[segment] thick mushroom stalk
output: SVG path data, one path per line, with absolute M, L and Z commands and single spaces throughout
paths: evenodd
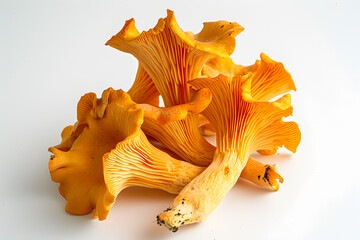
M 251 182 L 256 185 L 266 188 L 273 191 L 278 191 L 279 187 L 279 183 L 283 183 L 283 179 L 277 169 L 275 164 L 264 164 L 258 161 L 251 157 L 250 156 L 245 167 L 241 173 L 240 177 Z M 180 159 L 178 156 L 168 149 L 164 147 L 160 144 L 150 139 L 148 139 L 150 143 L 158 149 L 165 152 L 174 158 Z M 202 168 L 205 169 L 205 167 Z
M 136 29 L 134 19 L 128 20 L 120 32 L 111 38 L 106 44 L 111 46 L 119 50 L 132 54 L 138 59 L 140 64 L 149 75 L 163 99 L 165 107 L 170 107 L 189 103 L 191 96 L 188 81 L 200 77 L 203 66 L 209 59 L 216 56 L 223 57 L 227 57 L 234 52 L 235 44 L 235 36 L 239 34 L 243 29 L 239 24 L 222 21 L 204 23 L 203 29 L 197 34 L 182 31 L 177 23 L 173 12 L 168 10 L 166 19 L 160 19 L 155 27 L 146 32 L 141 33 Z M 213 151 L 208 151 L 213 148 L 201 135 L 197 129 L 199 116 L 189 113 L 184 119 L 164 125 L 157 124 L 155 120 L 145 119 L 142 129 L 148 135 L 152 136 L 160 142 L 167 148 L 174 152 L 183 159 L 189 162 L 202 166 L 206 166 L 212 161 Z
M 173 194 L 177 194 L 190 182 L 202 172 L 205 170 L 205 167 L 201 167 L 182 161 L 175 159 L 165 152 L 160 150 L 152 145 L 147 139 L 143 132 L 139 130 L 121 142 L 110 152 L 105 154 L 103 158 L 104 176 L 107 189 L 105 196 L 110 199 L 116 199 L 118 195 L 123 189 L 133 186 L 140 186 L 150 188 L 154 188 L 163 190 Z M 242 177 L 255 183 L 260 186 L 269 188 L 276 191 L 278 187 L 277 179 L 282 182 L 281 176 L 277 174 L 275 167 L 262 164 L 251 158 L 245 168 L 247 173 L 242 173 Z
M 127 93 L 120 90 L 116 91 L 110 88 L 104 92 L 101 99 L 97 99 L 95 93 L 89 93 L 83 96 L 78 103 L 77 112 L 78 123 L 73 127 L 66 127 L 62 134 L 63 142 L 59 145 L 48 149 L 53 153 L 49 161 L 49 168 L 52 180 L 60 184 L 59 191 L 67 201 L 65 209 L 69 213 L 78 215 L 87 214 L 95 209 L 94 216 L 101 220 L 106 218 L 108 211 L 114 200 L 106 194 L 106 188 L 104 180 L 102 161 L 103 155 L 113 149 L 117 143 L 123 140 L 139 128 L 143 121 L 143 112 L 130 98 Z
M 158 215 L 158 223 L 164 223 L 173 230 L 184 224 L 189 224 L 203 221 L 219 204 L 225 195 L 236 182 L 246 164 L 250 154 L 254 151 L 261 149 L 272 149 L 278 146 L 284 146 L 291 151 L 295 152 L 300 140 L 300 132 L 296 123 L 290 122 L 283 122 L 282 118 L 292 114 L 292 109 L 290 101 L 290 95 L 286 95 L 273 102 L 261 101 L 253 98 L 251 94 L 251 81 L 254 74 L 250 73 L 238 78 L 228 78 L 222 75 L 212 79 L 197 79 L 190 82 L 196 88 L 209 88 L 213 94 L 213 99 L 209 106 L 203 113 L 216 129 L 217 139 L 217 149 L 215 153 L 213 162 L 197 177 L 192 181 L 179 193 L 169 211 L 162 213 Z

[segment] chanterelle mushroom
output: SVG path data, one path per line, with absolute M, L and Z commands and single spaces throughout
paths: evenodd
M 227 192 L 232 188 L 246 164 L 250 154 L 254 151 L 261 149 L 272 149 L 278 146 L 284 146 L 291 151 L 295 152 L 300 140 L 300 132 L 295 122 L 283 122 L 282 118 L 292 114 L 292 109 L 290 101 L 290 95 L 286 95 L 273 102 L 260 101 L 254 98 L 251 93 L 251 81 L 254 75 L 250 73 L 238 78 L 228 78 L 222 75 L 212 79 L 197 79 L 190 82 L 196 88 L 209 88 L 213 94 L 213 99 L 209 106 L 203 113 L 216 129 L 217 139 L 217 149 L 213 161 L 208 168 L 192 181 L 179 193 L 169 211 L 162 213 L 158 215 L 158 223 L 163 224 L 173 230 L 184 224 L 189 224 L 203 221 L 219 204 Z
M 106 218 L 107 210 L 113 202 L 114 199 L 106 195 L 106 188 L 104 180 L 102 161 L 103 155 L 113 149 L 117 143 L 123 140 L 139 128 L 143 121 L 143 111 L 130 98 L 127 93 L 120 90 L 116 91 L 110 88 L 104 92 L 101 99 L 96 99 L 95 93 L 88 93 L 81 98 L 78 104 L 77 116 L 78 122 L 75 126 L 82 126 L 82 131 L 75 139 L 71 136 L 70 127 L 65 128 L 63 132 L 63 140 L 71 137 L 72 143 L 70 149 L 68 145 L 60 144 L 61 147 L 52 147 L 48 150 L 54 154 L 49 161 L 49 168 L 52 180 L 56 182 L 60 183 L 59 190 L 61 194 L 67 201 L 65 209 L 69 213 L 78 215 L 90 213 L 95 207 L 94 217 L 98 217 L 101 220 Z
M 111 38 L 106 44 L 111 46 L 117 49 L 134 55 L 153 81 L 156 87 L 163 98 L 165 107 L 170 107 L 183 104 L 187 104 L 190 100 L 190 89 L 187 81 L 200 77 L 203 66 L 209 59 L 216 56 L 223 57 L 227 57 L 234 52 L 235 44 L 235 36 L 244 30 L 239 24 L 222 21 L 204 23 L 203 29 L 197 34 L 182 31 L 177 23 L 173 12 L 168 10 L 166 19 L 160 19 L 155 27 L 146 32 L 139 33 L 135 26 L 134 19 L 128 20 L 120 32 Z M 145 120 L 142 128 L 145 133 L 155 138 L 165 146 L 186 161 L 202 166 L 206 166 L 212 161 L 213 151 L 211 151 L 212 147 L 200 134 L 197 129 L 198 123 L 198 116 L 189 113 L 186 118 L 166 125 L 159 125 L 152 120 Z
M 211 77 L 216 77 L 220 74 L 230 77 L 238 77 L 250 71 L 254 74 L 251 85 L 251 91 L 254 98 L 263 101 L 267 101 L 281 94 L 287 93 L 292 90 L 296 90 L 294 82 L 291 76 L 282 63 L 273 60 L 265 54 L 261 52 L 260 56 L 261 60 L 257 60 L 253 65 L 246 67 L 234 64 L 230 58 L 224 58 L 216 57 L 208 61 L 204 66 L 202 71 L 203 75 Z M 203 119 L 199 128 L 204 135 L 211 135 L 215 134 L 213 126 Z M 271 151 L 259 150 L 258 152 L 265 154 L 269 154 L 276 153 L 277 148 Z

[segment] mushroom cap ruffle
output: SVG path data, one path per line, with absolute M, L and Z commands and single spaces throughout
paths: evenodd
M 140 33 L 136 28 L 134 19 L 128 20 L 120 32 L 111 38 L 106 44 L 111 46 L 121 51 L 130 53 L 136 57 L 141 65 L 149 75 L 154 82 L 156 87 L 163 98 L 165 106 L 170 106 L 187 103 L 190 96 L 187 81 L 199 77 L 204 63 L 211 57 L 216 56 L 228 57 L 234 51 L 235 45 L 235 36 L 240 33 L 243 29 L 239 24 L 223 21 L 204 23 L 203 29 L 197 34 L 182 31 L 177 23 L 173 12 L 168 10 L 166 19 L 160 18 L 156 26 L 148 31 Z
M 117 143 L 139 130 L 143 120 L 143 111 L 130 98 L 127 93 L 120 90 L 116 91 L 111 88 L 103 92 L 101 99 L 96 99 L 96 94 L 92 93 L 88 93 L 81 98 L 78 104 L 77 115 L 78 121 L 76 126 L 83 126 L 82 131 L 73 142 L 71 148 L 63 151 L 55 147 L 49 149 L 54 155 L 49 161 L 49 168 L 53 181 L 60 183 L 59 191 L 67 201 L 66 207 L 66 211 L 72 214 L 86 214 L 95 209 L 94 216 L 101 220 L 106 218 L 108 210 L 114 199 L 109 198 L 106 194 L 106 188 L 103 173 L 102 158 L 104 154 L 114 148 Z M 64 131 L 63 137 L 68 136 L 70 128 L 68 126 Z
M 277 96 L 296 89 L 293 79 L 282 63 L 273 60 L 265 54 L 261 52 L 260 56 L 261 60 L 257 60 L 253 65 L 246 67 L 234 64 L 231 58 L 227 58 L 215 57 L 211 59 L 205 64 L 202 72 L 205 77 L 216 77 L 221 74 L 227 77 L 239 77 L 249 72 L 253 73 L 251 84 L 251 93 L 253 98 L 264 101 L 268 101 Z M 201 127 L 201 131 L 209 135 L 213 135 L 213 126 L 205 122 L 204 121 Z M 269 154 L 276 153 L 277 148 L 271 151 L 259 150 L 260 153 L 265 154 Z
M 296 148 L 300 141 L 301 135 L 298 127 L 295 122 L 283 122 L 282 118 L 292 115 L 291 99 L 289 93 L 272 102 L 256 99 L 252 94 L 253 90 L 252 81 L 255 74 L 249 73 L 239 77 L 230 78 L 220 75 L 216 78 L 206 79 L 201 78 L 190 81 L 190 84 L 196 88 L 201 88 L 208 87 L 213 93 L 213 99 L 208 108 L 201 113 L 214 125 L 217 132 L 217 145 L 220 149 L 224 146 L 225 149 L 230 146 L 237 147 L 237 144 L 242 142 L 241 137 L 253 135 L 256 132 L 258 143 L 253 145 L 253 149 L 250 153 L 257 150 L 266 149 L 273 149 L 277 147 L 274 141 L 281 146 L 283 145 L 291 151 L 296 151 Z M 231 142 L 225 141 L 221 139 L 231 139 Z M 267 141 L 260 141 L 261 136 Z M 284 135 L 280 135 L 281 131 L 285 131 Z M 263 143 L 266 148 L 260 148 Z M 270 141 L 274 145 L 270 148 Z M 273 141 L 268 140 L 273 136 Z M 264 89 L 267 85 L 261 85 Z M 267 93 L 266 89 L 262 92 Z

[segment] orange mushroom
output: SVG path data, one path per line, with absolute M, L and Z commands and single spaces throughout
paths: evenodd
M 117 144 L 116 148 L 107 153 L 103 156 L 104 176 L 107 189 L 106 194 L 109 199 L 116 199 L 118 195 L 123 189 L 133 186 L 138 186 L 161 189 L 170 193 L 177 194 L 192 180 L 202 172 L 204 171 L 205 167 L 201 167 L 182 161 L 175 159 L 168 154 L 153 146 L 148 140 L 143 132 L 139 129 L 122 141 Z M 249 163 L 245 168 L 248 168 L 247 173 L 257 173 L 254 180 L 254 174 L 242 174 L 241 176 L 256 183 L 261 186 L 268 187 L 270 183 L 272 190 L 277 190 L 278 184 L 277 179 L 282 182 L 281 176 L 277 174 L 275 166 L 264 165 L 250 158 Z
M 139 128 L 143 121 L 143 112 L 130 98 L 127 93 L 120 90 L 116 91 L 111 88 L 103 92 L 102 99 L 96 99 L 96 94 L 92 93 L 88 93 L 81 98 L 78 104 L 77 111 L 77 116 L 78 122 L 71 131 L 71 127 L 66 127 L 63 132 L 63 142 L 58 146 L 52 147 L 48 150 L 54 154 L 49 161 L 49 168 L 52 180 L 56 182 L 60 183 L 59 190 L 61 194 L 67 201 L 65 209 L 69 213 L 78 215 L 90 213 L 95 208 L 94 217 L 98 217 L 100 220 L 105 219 L 108 211 L 114 200 L 105 193 L 107 189 L 105 185 L 103 173 L 102 158 L 105 153 L 113 149 L 117 143 L 123 140 Z M 76 136 L 71 134 L 77 130 L 78 126 L 82 126 L 82 131 Z M 64 144 L 64 142 L 68 143 L 72 142 L 72 145 L 68 144 Z
M 209 88 L 213 94 L 213 99 L 209 106 L 203 113 L 216 129 L 217 139 L 217 149 L 212 163 L 198 176 L 185 187 L 175 199 L 169 211 L 162 213 L 158 215 L 158 223 L 163 224 L 171 230 L 176 231 L 179 226 L 203 221 L 219 204 L 223 198 L 236 182 L 246 164 L 250 154 L 254 151 L 261 149 L 273 149 L 279 146 L 284 146 L 294 153 L 300 141 L 300 130 L 295 122 L 283 122 L 282 118 L 292 114 L 292 109 L 290 101 L 290 95 L 286 95 L 273 102 L 262 101 L 252 97 L 252 72 L 238 78 L 228 78 L 222 75 L 212 79 L 197 79 L 190 82 L 196 88 Z M 257 89 L 265 92 L 267 89 Z
M 266 101 L 270 100 L 274 97 L 296 89 L 294 82 L 290 74 L 284 67 L 282 63 L 273 60 L 265 54 L 261 52 L 260 56 L 261 60 L 257 60 L 253 65 L 246 67 L 234 64 L 230 58 L 224 58 L 216 57 L 208 61 L 204 66 L 202 72 L 204 76 L 216 77 L 220 74 L 230 77 L 235 77 L 240 76 L 250 71 L 254 74 L 251 86 L 251 89 L 253 97 L 259 100 Z M 215 134 L 213 126 L 204 118 L 199 127 L 201 132 L 206 136 Z M 276 153 L 277 149 L 271 151 L 259 150 L 259 153 L 268 155 L 271 154 Z
M 166 19 L 160 19 L 155 27 L 146 32 L 139 33 L 135 26 L 134 19 L 128 20 L 120 32 L 111 38 L 106 44 L 111 46 L 117 49 L 134 55 L 153 81 L 156 87 L 163 99 L 165 107 L 170 107 L 189 103 L 191 95 L 187 81 L 200 77 L 203 66 L 210 58 L 214 58 L 215 56 L 226 57 L 233 53 L 235 46 L 235 36 L 244 30 L 239 24 L 222 21 L 204 23 L 203 29 L 197 34 L 182 31 L 177 23 L 173 12 L 168 10 Z M 198 123 L 198 115 L 189 113 L 184 119 L 164 125 L 158 125 L 155 120 L 145 119 L 142 129 L 146 134 L 155 138 L 166 147 L 188 162 L 201 166 L 207 166 L 212 160 L 213 155 L 212 146 L 201 135 L 197 129 Z
M 163 99 L 166 107 L 187 103 L 190 98 L 189 88 L 187 82 L 195 78 L 199 77 L 204 64 L 211 58 L 215 56 L 226 57 L 233 53 L 235 46 L 235 36 L 244 30 L 239 24 L 222 21 L 204 23 L 204 27 L 201 32 L 196 35 L 190 32 L 183 32 L 177 24 L 173 11 L 167 10 L 168 16 L 164 19 L 160 18 L 156 26 L 148 31 L 140 34 L 136 28 L 134 19 L 128 20 L 120 32 L 111 38 L 106 44 L 111 46 L 121 51 L 127 52 L 135 56 L 139 61 L 141 65 L 150 76 Z

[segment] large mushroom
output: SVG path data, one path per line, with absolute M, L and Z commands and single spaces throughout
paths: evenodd
M 213 94 L 213 99 L 209 106 L 203 113 L 215 128 L 217 137 L 217 147 L 212 164 L 185 187 L 175 199 L 169 211 L 162 213 L 158 215 L 158 223 L 163 224 L 173 231 L 182 225 L 203 221 L 220 203 L 223 198 L 236 182 L 246 164 L 250 154 L 256 150 L 265 149 L 273 149 L 279 146 L 284 146 L 294 153 L 300 141 L 300 132 L 296 122 L 283 122 L 282 118 L 293 114 L 289 94 L 288 94 L 273 102 L 263 101 L 254 98 L 252 94 L 252 84 L 253 74 L 249 73 L 240 77 L 229 78 L 221 75 L 211 79 L 197 79 L 190 82 L 196 88 L 209 88 Z M 259 90 L 267 91 L 261 87 Z

